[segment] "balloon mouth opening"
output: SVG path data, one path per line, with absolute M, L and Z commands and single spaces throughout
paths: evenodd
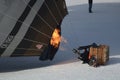
M 55 27 L 55 31 L 54 29 L 50 42 L 50 43 L 54 48 L 58 48 L 61 40 L 61 36 L 60 32 L 61 34 L 60 29 L 56 28 Z
M 40 56 L 40 58 L 38 59 L 43 60 L 53 60 L 53 59 L 59 48 L 59 47 L 61 40 L 61 27 L 59 26 L 60 27 L 56 27 L 53 32 L 52 35 L 52 36 L 48 45 L 48 46 Z

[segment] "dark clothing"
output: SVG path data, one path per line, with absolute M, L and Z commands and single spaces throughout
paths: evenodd
M 92 8 L 93 0 L 88 0 L 89 6 L 89 13 L 92 13 Z
M 81 46 L 77 49 L 80 50 L 84 50 L 84 52 L 83 53 L 77 52 L 77 50 L 73 52 L 80 54 L 79 55 L 78 59 L 79 59 L 83 61 L 83 63 L 88 63 L 89 61 L 89 53 L 90 47 L 97 47 L 99 46 L 95 43 L 91 43 L 93 44 L 85 46 Z
M 93 2 L 93 0 L 88 0 L 89 4 L 92 4 Z
M 88 63 L 89 61 L 88 57 L 89 55 L 89 50 L 88 52 L 86 48 L 83 54 L 82 52 L 81 56 L 80 54 L 81 59 L 83 62 L 84 63 Z
M 80 56 L 77 58 L 83 61 L 83 63 L 87 63 L 91 66 L 97 67 L 99 65 L 97 61 L 97 57 L 93 55 L 91 55 L 89 54 L 90 50 L 90 47 L 96 48 L 99 47 L 96 43 L 92 43 L 91 45 L 83 46 L 78 47 L 77 49 L 73 49 L 73 52 L 78 54 Z M 83 50 L 85 51 L 82 51 L 82 54 L 80 50 Z

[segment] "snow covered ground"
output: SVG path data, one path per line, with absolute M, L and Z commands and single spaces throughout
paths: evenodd
M 94 1 L 93 9 L 93 13 L 92 14 L 88 13 L 88 7 L 87 0 L 66 0 L 67 6 L 68 7 L 69 15 L 67 15 L 63 21 L 62 26 L 62 36 L 68 41 L 65 43 L 61 43 L 60 48 L 60 49 L 57 53 L 53 61 L 47 61 L 43 62 L 38 60 L 38 57 L 34 57 L 8 58 L 0 58 L 0 80 L 120 80 L 120 29 L 120 0 L 98 0 Z M 77 59 L 77 55 L 73 54 L 72 49 L 82 45 L 87 45 L 92 43 L 95 42 L 98 44 L 105 44 L 110 46 L 110 59 L 108 63 L 104 66 L 101 66 L 97 68 L 91 67 L 87 64 L 83 64 Z

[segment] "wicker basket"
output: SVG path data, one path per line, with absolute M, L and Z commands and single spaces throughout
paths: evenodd
M 97 64 L 102 65 L 104 65 L 109 59 L 109 46 L 105 45 L 100 45 L 97 47 L 90 47 L 90 51 L 89 58 L 92 56 L 95 56 L 97 61 Z

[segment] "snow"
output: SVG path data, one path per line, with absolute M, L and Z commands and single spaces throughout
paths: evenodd
M 57 53 L 53 61 L 40 61 L 39 62 L 38 57 L 29 57 L 9 58 L 0 58 L 0 80 L 120 80 L 120 46 L 119 48 L 120 42 L 120 31 L 119 33 L 120 27 L 120 8 L 120 0 L 98 0 L 94 1 L 93 9 L 93 13 L 88 13 L 88 7 L 87 0 L 66 0 L 67 5 L 69 13 L 64 19 L 62 23 L 62 35 L 65 39 L 66 41 L 65 43 L 61 42 L 60 49 Z M 92 43 L 95 42 L 99 44 L 105 44 L 110 46 L 110 59 L 108 63 L 106 65 L 95 68 L 90 66 L 87 64 L 82 64 L 82 62 L 77 59 L 77 55 L 73 54 L 72 49 L 77 47 L 81 45 L 87 45 Z

